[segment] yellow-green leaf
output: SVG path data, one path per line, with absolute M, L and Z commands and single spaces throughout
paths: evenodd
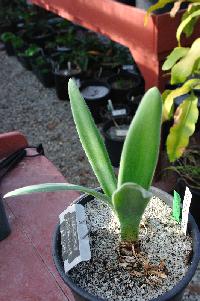
M 177 30 L 176 35 L 177 40 L 180 47 L 180 38 L 182 33 L 184 29 L 192 20 L 192 19 L 196 18 L 200 16 L 200 9 L 196 11 L 191 14 L 185 19 L 181 22 Z
M 174 99 L 180 96 L 188 93 L 196 86 L 200 83 L 200 79 L 190 79 L 182 85 L 182 86 L 171 91 L 171 93 L 167 93 L 167 95 L 165 99 L 164 98 L 163 113 L 163 121 L 169 120 L 168 119 L 172 116 L 170 115 L 174 101 Z
M 147 23 L 147 21 L 150 14 L 155 10 L 160 9 L 164 7 L 166 6 L 164 5 L 168 5 L 167 4 L 175 2 L 177 0 L 159 0 L 156 4 L 152 5 L 147 11 L 146 15 L 145 16 L 145 26 Z
M 200 37 L 193 42 L 193 43 L 191 47 L 184 57 L 176 64 L 173 67 L 171 71 L 171 83 L 174 84 L 179 83 L 183 83 L 191 74 L 195 72 L 195 68 L 198 66 L 196 64 L 200 57 Z
M 186 99 L 183 102 L 177 109 L 174 117 L 175 123 L 172 128 L 171 127 L 170 133 L 167 139 L 167 151 L 170 162 L 174 162 L 176 159 L 180 158 L 189 142 L 189 137 L 194 133 L 195 129 L 195 123 L 197 122 L 198 118 L 198 109 L 197 105 L 198 101 L 198 98 L 192 94 Z
M 194 28 L 196 24 L 199 19 L 199 16 L 195 17 L 197 18 L 194 18 L 184 27 L 183 32 L 185 33 L 186 37 L 189 37 L 193 32 Z M 186 19 L 189 15 L 198 10 L 199 10 L 200 3 L 193 3 L 195 4 L 191 4 L 189 9 L 185 11 L 185 12 L 182 17 L 182 21 Z
M 167 58 L 164 63 L 162 67 L 162 70 L 165 71 L 171 69 L 177 61 L 186 55 L 190 48 L 182 47 L 178 47 L 174 48 L 172 52 L 167 56 Z

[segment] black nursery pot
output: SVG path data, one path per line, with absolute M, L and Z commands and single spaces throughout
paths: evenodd
M 127 96 L 127 102 L 129 106 L 130 110 L 131 117 L 132 115 L 133 117 L 140 103 L 143 96 L 143 94 L 139 95 L 134 95 L 134 91 L 133 93 L 132 91 L 128 93 Z
M 114 105 L 114 110 L 113 112 L 109 111 L 107 107 L 104 107 L 100 109 L 100 113 L 101 119 L 105 122 L 114 118 L 119 117 L 126 117 L 131 116 L 131 109 L 129 105 L 129 104 L 118 103 Z
M 191 186 L 184 180 L 185 179 L 179 178 L 177 182 L 176 189 L 176 190 L 180 195 L 182 200 L 183 200 L 185 192 L 186 187 L 187 185 L 192 194 L 192 198 L 190 208 L 190 212 L 194 218 L 199 229 L 200 231 L 200 190 L 193 188 L 189 187 Z
M 132 74 L 126 71 L 121 71 L 120 73 L 109 78 L 108 81 L 111 87 L 111 97 L 114 103 L 118 101 L 122 102 L 126 102 L 127 100 L 127 94 L 132 92 L 135 95 L 140 95 L 143 93 L 144 89 L 141 79 L 141 76 L 134 74 Z
M 15 55 L 15 51 L 11 41 L 8 41 L 4 43 L 6 52 L 8 56 L 14 56 Z
M 32 70 L 33 68 L 34 73 L 39 80 L 43 85 L 44 87 L 49 88 L 53 87 L 54 85 L 54 76 L 52 72 L 51 67 L 50 65 L 42 66 L 40 66 L 32 65 Z
M 199 261 L 200 257 L 200 236 L 198 228 L 191 214 L 189 214 L 188 226 L 188 230 L 192 238 L 193 252 L 189 267 L 185 275 L 172 289 L 160 296 L 156 298 L 150 301 L 181 301 L 185 289 L 188 285 L 192 278 L 198 266 Z M 55 265 L 61 277 L 65 283 L 71 290 L 74 296 L 76 301 L 107 301 L 99 297 L 91 294 L 82 288 L 76 285 L 66 273 L 65 275 L 62 256 L 61 242 L 60 227 L 59 223 L 56 227 L 53 237 L 52 254 Z M 159 189 L 152 187 L 151 190 L 154 196 L 161 198 L 165 203 L 172 207 L 173 199 L 170 195 L 166 193 Z M 93 196 L 83 195 L 74 202 L 84 205 L 93 199 Z
M 77 69 L 71 70 L 70 71 L 66 69 L 61 69 L 54 71 L 54 75 L 56 91 L 57 97 L 61 100 L 68 100 L 69 102 L 68 87 L 68 82 L 71 77 L 75 78 L 76 79 L 80 77 L 81 75 L 81 71 Z
M 91 81 L 87 80 L 89 81 L 85 81 L 81 84 L 80 91 L 94 119 L 96 123 L 100 123 L 102 120 L 100 113 L 101 108 L 106 106 L 107 102 L 110 97 L 110 87 L 107 83 L 99 81 Z
M 112 129 L 117 129 L 115 125 L 116 122 L 119 126 L 123 125 L 126 126 L 126 128 L 130 125 L 131 119 L 130 117 L 126 117 L 122 118 L 119 117 L 108 121 L 103 125 L 102 132 L 103 135 L 105 140 L 105 144 L 110 158 L 111 162 L 114 167 L 118 167 L 119 166 L 121 154 L 124 142 L 126 136 L 125 135 L 117 136 L 114 132 L 113 134 L 111 133 Z
M 31 58 L 22 54 L 21 56 L 20 53 L 17 57 L 19 61 L 25 69 L 30 70 L 28 71 L 32 70 L 31 62 Z
M 0 241 L 6 238 L 11 232 L 10 226 L 7 218 L 3 202 L 1 195 L 0 197 Z

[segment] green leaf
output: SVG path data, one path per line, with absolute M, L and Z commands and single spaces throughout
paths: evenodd
M 183 83 L 190 75 L 194 73 L 196 68 L 198 67 L 197 63 L 200 57 L 200 37 L 193 42 L 193 43 L 190 49 L 184 57 L 176 64 L 174 66 L 171 71 L 171 83 L 174 84 L 179 83 Z
M 187 37 L 191 36 L 192 32 L 193 34 L 194 28 L 196 24 L 199 19 L 199 16 L 195 18 L 191 18 L 193 19 L 184 27 L 183 32 L 185 33 L 186 37 Z M 188 10 L 186 10 L 182 17 L 182 21 L 186 19 L 190 14 L 200 9 L 199 8 L 200 3 L 196 3 L 191 5 L 193 6 Z
M 168 5 L 167 4 L 175 2 L 177 0 L 160 0 L 158 1 L 157 2 L 157 3 L 151 6 L 147 11 L 145 18 L 145 25 L 147 22 L 147 20 L 150 14 L 155 10 L 160 9 L 164 7 L 166 6 L 164 5 Z
M 134 242 L 138 240 L 139 226 L 142 216 L 147 205 L 152 195 L 150 192 L 144 189 L 140 186 L 134 183 L 124 183 L 119 189 L 115 191 L 112 198 L 112 202 L 114 207 L 120 223 L 121 235 L 122 240 L 127 241 Z
M 72 112 L 80 140 L 87 156 L 95 174 L 103 190 L 107 196 L 111 197 L 112 193 L 116 188 L 116 178 L 106 149 L 100 134 L 96 126 L 89 110 L 74 81 L 70 79 L 68 87 L 69 89 L 69 94 Z
M 181 22 L 177 30 L 176 35 L 177 40 L 180 47 L 180 38 L 182 33 L 184 29 L 192 20 L 192 19 L 196 18 L 200 16 L 200 9 L 196 11 L 191 14 L 185 19 Z
M 162 101 L 161 96 L 157 88 L 150 88 L 145 94 L 132 121 L 127 134 L 124 144 L 121 157 L 118 180 L 118 188 L 123 184 L 127 182 L 132 182 L 137 184 L 141 186 L 146 189 L 149 189 L 152 180 L 156 165 L 158 157 L 160 141 L 161 115 L 162 117 Z
M 77 185 L 62 183 L 47 183 L 43 184 L 33 185 L 17 189 L 7 193 L 4 197 L 4 198 L 28 194 L 42 192 L 52 192 L 70 190 L 76 191 L 80 191 L 86 193 L 104 201 L 110 205 L 111 206 L 112 206 L 111 199 L 104 194 L 101 193 L 96 191 L 96 190 Z
M 172 52 L 167 57 L 167 58 L 162 67 L 162 70 L 165 71 L 171 69 L 177 61 L 186 55 L 190 48 L 179 47 L 175 47 L 177 48 L 174 48 Z
M 171 116 L 171 112 L 174 101 L 174 99 L 180 96 L 188 93 L 196 86 L 200 83 L 200 79 L 191 79 L 187 81 L 186 81 L 182 86 L 171 91 L 171 93 L 167 94 L 166 98 L 164 99 L 163 112 L 163 121 L 169 120 Z
M 175 119 L 175 123 L 172 128 L 171 127 L 170 133 L 167 139 L 167 151 L 170 162 L 173 162 L 181 156 L 189 142 L 189 137 L 194 133 L 195 129 L 195 123 L 197 122 L 198 118 L 198 106 L 197 108 L 198 99 L 195 95 L 191 95 L 186 99 L 185 99 L 181 105 L 177 108 L 174 118 Z

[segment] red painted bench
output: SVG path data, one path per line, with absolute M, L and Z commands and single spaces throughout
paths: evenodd
M 62 281 L 55 268 L 52 260 L 51 251 L 51 244 L 52 236 L 55 226 L 58 221 L 58 215 L 79 195 L 74 192 L 59 192 L 55 193 L 41 193 L 6 199 L 4 203 L 9 221 L 12 230 L 10 235 L 4 240 L 0 242 L 0 300 L 3 301 L 48 301 L 55 301 L 73 300 L 71 294 Z M 0 184 L 0 192 L 3 194 L 16 188 L 32 184 L 48 182 L 66 182 L 66 180 L 48 159 L 43 156 L 38 156 L 24 159 L 4 177 Z M 0 159 L 19 149 L 28 145 L 26 138 L 19 131 L 6 134 L 0 134 Z M 29 153 L 34 151 L 28 150 Z

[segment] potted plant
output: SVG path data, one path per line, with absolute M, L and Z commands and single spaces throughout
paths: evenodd
M 159 151 L 162 105 L 161 96 L 156 88 L 150 89 L 143 98 L 128 131 L 122 153 L 119 172 L 117 180 L 104 145 L 89 111 L 74 82 L 70 80 L 69 85 L 69 94 L 72 111 L 81 142 L 102 188 L 103 192 L 81 186 L 62 183 L 49 183 L 24 187 L 8 193 L 5 197 L 25 194 L 29 193 L 62 190 L 75 190 L 84 192 L 96 198 L 93 203 L 101 210 L 99 226 L 103 229 L 96 228 L 98 213 L 92 216 L 91 247 L 93 253 L 90 261 L 81 264 L 65 275 L 60 242 L 61 237 L 59 227 L 57 227 L 53 247 L 54 260 L 62 278 L 72 290 L 77 300 L 114 300 L 127 297 L 132 300 L 144 299 L 144 293 L 146 299 L 159 301 L 168 300 L 181 300 L 184 289 L 191 279 L 197 267 L 200 256 L 200 241 L 198 229 L 192 217 L 189 217 L 189 232 L 192 238 L 192 246 L 190 236 L 181 233 L 180 225 L 171 218 L 171 211 L 168 206 L 171 200 L 170 196 L 157 189 L 150 189 L 150 187 L 155 169 Z M 146 218 L 141 222 L 145 209 L 151 202 L 155 203 L 155 208 L 147 207 Z M 86 206 L 90 204 L 92 197 L 86 199 L 81 197 L 81 203 Z M 63 254 L 66 254 L 68 246 L 63 242 Z M 106 246 L 105 241 L 108 237 L 113 237 L 112 244 L 109 240 Z M 167 205 L 157 198 L 152 198 L 152 195 L 161 198 Z M 160 259 L 154 260 L 156 255 L 160 253 Z M 159 241 L 154 242 L 156 234 Z M 149 107 L 151 103 L 151 114 L 149 114 Z M 180 270 L 174 267 L 180 264 Z M 118 218 L 113 221 L 112 216 Z M 90 207 L 92 212 L 95 207 Z M 116 231 L 112 232 L 113 226 Z M 103 287 L 103 292 L 99 289 Z
M 115 101 L 126 102 L 127 94 L 133 92 L 134 95 L 141 95 L 143 92 L 143 88 L 140 75 L 132 74 L 126 71 L 120 71 L 120 73 L 109 78 L 108 79 L 108 83 L 110 84 L 111 88 L 111 95 L 113 102 Z
M 6 51 L 9 56 L 13 56 L 15 53 L 12 43 L 13 39 L 14 41 L 15 35 L 11 32 L 4 32 L 1 36 L 1 40 L 4 42 Z
M 34 72 L 37 77 L 45 87 L 52 87 L 54 84 L 54 75 L 53 75 L 51 62 L 50 62 L 43 56 L 38 56 L 32 60 L 31 61 L 31 65 Z
M 77 65 L 73 64 L 72 65 L 70 61 L 69 60 L 67 64 L 61 64 L 56 67 L 54 73 L 55 84 L 56 92 L 57 95 L 60 100 L 69 100 L 68 93 L 67 84 L 69 79 L 72 77 L 75 79 L 80 80 L 81 72 L 81 70 Z
M 17 56 L 22 65 L 28 70 L 32 70 L 31 61 L 35 57 L 41 55 L 41 48 L 40 48 L 36 45 L 33 44 L 24 50 L 25 51 L 18 52 Z
M 123 146 L 129 127 L 131 120 L 130 116 L 119 116 L 117 117 L 113 117 L 108 120 L 104 123 L 102 128 L 102 132 L 107 150 L 112 164 L 115 167 L 119 167 L 120 159 Z
M 108 101 L 110 97 L 110 86 L 106 83 L 102 81 L 94 80 L 95 81 L 89 80 L 81 82 L 80 91 L 85 100 L 86 103 L 96 123 L 100 123 L 102 121 L 101 117 L 100 112 L 102 108 L 106 107 Z

